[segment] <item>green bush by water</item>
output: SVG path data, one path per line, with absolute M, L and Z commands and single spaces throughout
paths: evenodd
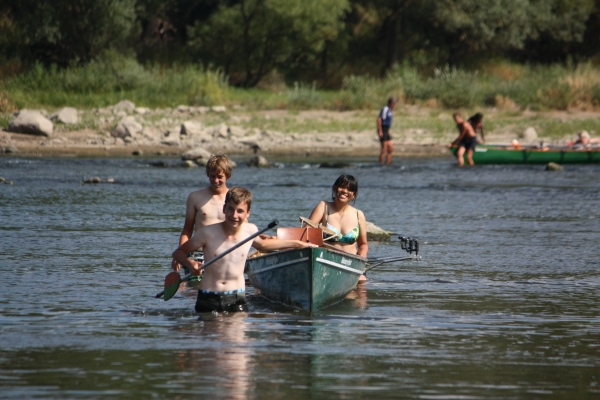
M 374 109 L 382 107 L 390 96 L 397 96 L 401 103 L 418 104 L 432 104 L 451 109 L 491 106 L 516 109 L 530 108 L 535 110 L 554 109 L 564 110 L 573 107 L 593 108 L 600 107 L 600 69 L 590 64 L 571 66 L 525 66 L 498 61 L 482 66 L 480 71 L 470 71 L 447 67 L 436 69 L 431 76 L 425 76 L 414 67 L 406 64 L 399 66 L 381 78 L 351 75 L 344 78 L 342 87 L 336 91 L 319 90 L 316 85 L 299 82 L 272 90 L 242 89 L 229 86 L 227 78 L 222 72 L 192 65 L 164 67 L 142 65 L 133 58 L 108 53 L 102 58 L 80 67 L 46 69 L 39 64 L 27 72 L 0 82 L 0 112 L 23 108 L 72 106 L 82 108 L 108 106 L 126 98 L 144 107 L 174 107 L 181 104 L 210 106 L 219 104 L 230 105 L 238 104 L 250 109 L 335 109 L 339 110 Z

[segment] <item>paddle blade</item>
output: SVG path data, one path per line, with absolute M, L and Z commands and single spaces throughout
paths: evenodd
M 181 278 L 178 272 L 171 272 L 165 277 L 164 290 L 164 300 L 167 301 L 175 295 L 179 288 L 181 282 Z

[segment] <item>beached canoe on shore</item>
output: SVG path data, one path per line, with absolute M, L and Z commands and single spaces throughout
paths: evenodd
M 546 164 L 550 162 L 561 164 L 577 164 L 600 163 L 600 147 L 580 148 L 573 146 L 564 146 L 560 147 L 552 146 L 523 146 L 519 148 L 508 145 L 493 145 L 478 145 L 473 155 L 473 160 L 475 164 Z M 450 148 L 452 154 L 456 155 L 457 147 Z
M 269 300 L 307 311 L 316 311 L 338 302 L 357 285 L 359 278 L 364 271 L 367 262 L 365 258 L 339 251 L 322 247 L 286 250 L 247 259 L 246 270 L 250 283 L 261 295 Z

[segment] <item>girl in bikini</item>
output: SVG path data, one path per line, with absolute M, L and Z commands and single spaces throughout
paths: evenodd
M 366 224 L 366 219 L 363 212 L 350 205 L 350 202 L 354 202 L 358 193 L 358 184 L 355 176 L 343 174 L 334 183 L 332 189 L 332 202 L 323 201 L 319 202 L 312 212 L 309 219 L 316 224 L 320 223 L 336 233 L 335 237 L 329 240 L 329 243 L 338 248 L 349 253 L 358 255 L 366 258 L 368 251 Z M 362 276 L 359 282 L 365 281 L 366 277 Z

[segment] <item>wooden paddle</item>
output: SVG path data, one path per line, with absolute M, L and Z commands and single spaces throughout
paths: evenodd
M 164 294 L 164 300 L 166 301 L 173 297 L 178 290 L 181 283 L 188 280 L 192 275 L 191 273 L 187 274 L 182 278 L 181 278 L 179 273 L 174 271 L 168 274 L 165 279 L 164 286 L 165 289 L 157 294 L 155 298 L 161 298 Z M 273 220 L 267 227 L 253 234 L 202 265 L 204 269 L 210 265 L 223 257 L 244 244 L 279 224 L 278 220 Z

